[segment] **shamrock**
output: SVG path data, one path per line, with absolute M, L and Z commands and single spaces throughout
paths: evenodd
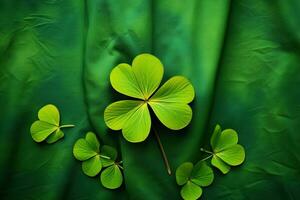
M 245 159 L 245 151 L 243 147 L 239 144 L 237 144 L 238 142 L 238 136 L 236 131 L 232 129 L 227 129 L 222 131 L 220 125 L 216 125 L 216 126 L 210 141 L 213 152 L 211 152 L 201 149 L 211 154 L 212 156 L 211 164 L 217 168 L 223 173 L 225 174 L 229 172 L 230 168 L 230 166 L 236 166 L 241 164 Z
M 121 162 L 116 162 L 117 154 L 116 149 L 110 146 L 105 145 L 100 149 L 100 144 L 96 136 L 93 132 L 88 132 L 85 137 L 86 138 L 81 138 L 76 141 L 73 148 L 73 154 L 76 159 L 82 161 L 82 169 L 84 173 L 88 176 L 93 177 L 99 174 L 102 169 L 106 167 L 101 174 L 100 179 L 103 186 L 110 189 L 115 189 L 121 186 L 123 181 L 123 177 L 120 169 L 124 169 L 120 166 Z
M 133 59 L 132 66 L 128 64 L 122 63 L 116 66 L 112 71 L 110 75 L 110 81 L 113 88 L 117 91 L 127 96 L 135 98 L 135 100 L 123 100 L 112 103 L 104 110 L 104 120 L 107 126 L 113 130 L 121 130 L 124 137 L 127 141 L 135 143 L 144 141 L 149 135 L 151 127 L 151 119 L 148 106 L 150 106 L 157 117 L 165 126 L 173 130 L 178 130 L 184 128 L 190 123 L 192 116 L 192 110 L 188 104 L 194 99 L 195 94 L 194 89 L 190 82 L 185 77 L 179 76 L 175 76 L 171 78 L 158 89 L 163 76 L 163 66 L 159 59 L 150 54 L 140 54 Z M 171 175 L 171 171 L 166 154 L 164 150 L 158 134 L 154 128 L 154 132 L 160 148 L 169 175 Z
M 38 116 L 39 120 L 36 121 L 32 124 L 30 129 L 31 135 L 34 141 L 39 142 L 46 140 L 47 143 L 53 143 L 64 137 L 64 132 L 60 129 L 68 127 L 74 127 L 74 125 L 60 125 L 60 116 L 59 111 L 56 106 L 52 105 L 53 104 L 48 104 L 40 109 L 38 112 Z
M 158 89 L 163 76 L 163 66 L 159 59 L 152 55 L 148 54 L 140 54 L 133 59 L 132 66 L 128 65 L 130 64 L 122 63 L 116 66 L 112 71 L 110 75 L 110 81 L 113 88 L 120 93 L 137 99 L 135 100 L 123 100 L 112 103 L 104 110 L 104 119 L 107 126 L 113 130 L 121 130 L 124 137 L 127 141 L 135 143 L 144 141 L 149 135 L 151 127 L 151 119 L 148 106 L 150 106 L 157 117 L 165 126 L 173 130 L 178 130 L 184 128 L 190 123 L 192 116 L 192 110 L 188 104 L 194 99 L 194 89 L 190 82 L 183 76 L 175 76 L 171 78 Z
M 204 187 L 209 185 L 213 182 L 214 176 L 212 169 L 207 165 L 205 161 L 200 161 L 194 166 L 192 162 L 187 162 L 182 164 L 177 168 L 176 173 L 176 181 L 178 185 L 183 186 L 180 193 L 181 193 L 182 198 L 186 200 L 195 200 L 199 198 L 202 194 L 202 188 L 200 187 Z

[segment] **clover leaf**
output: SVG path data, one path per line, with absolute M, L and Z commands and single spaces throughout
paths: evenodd
M 120 165 L 122 161 L 116 163 L 117 153 L 116 149 L 110 146 L 106 145 L 100 148 L 100 144 L 96 136 L 93 132 L 88 132 L 85 137 L 86 138 L 81 138 L 76 141 L 73 147 L 73 154 L 76 159 L 82 161 L 82 169 L 85 174 L 91 177 L 98 175 L 103 168 L 108 167 L 104 169 L 100 176 L 100 180 L 103 186 L 109 189 L 115 189 L 121 186 L 123 181 L 123 177 L 122 173 L 120 169 L 124 168 Z
M 213 182 L 214 176 L 212 169 L 203 161 L 199 161 L 195 166 L 191 162 L 187 162 L 182 164 L 177 168 L 176 173 L 176 181 L 178 185 L 183 186 L 180 193 L 181 193 L 182 198 L 186 200 L 194 200 L 199 198 L 202 194 L 202 188 L 200 187 L 204 187 L 209 185 Z
M 245 151 L 243 147 L 239 144 L 237 144 L 238 142 L 238 136 L 236 131 L 232 129 L 227 129 L 222 131 L 220 125 L 216 125 L 216 126 L 210 141 L 212 149 L 213 149 L 212 156 L 211 164 L 216 167 L 223 173 L 225 174 L 229 172 L 230 168 L 230 166 L 236 166 L 242 164 L 245 159 Z
M 115 189 L 121 186 L 121 185 L 123 181 L 123 177 L 121 172 L 120 167 L 119 165 L 114 163 L 115 164 L 113 164 L 104 170 L 103 171 L 100 176 L 100 179 L 103 186 L 109 189 Z
M 36 121 L 32 124 L 30 129 L 31 135 L 34 141 L 39 142 L 46 140 L 47 143 L 53 143 L 64 137 L 64 132 L 60 129 L 68 127 L 74 127 L 74 125 L 60 125 L 60 116 L 59 111 L 56 106 L 52 105 L 53 104 L 48 104 L 40 109 L 38 112 L 38 119 L 40 119 Z
M 101 149 L 101 154 L 107 157 L 108 158 L 102 157 L 101 156 L 101 160 L 103 167 L 107 167 L 113 165 L 115 162 L 117 157 L 117 153 L 116 149 L 110 146 L 106 145 L 104 145 Z
M 188 104 L 194 99 L 195 94 L 194 89 L 190 82 L 184 76 L 175 76 L 171 78 L 158 89 L 162 79 L 164 70 L 162 64 L 158 58 L 150 54 L 140 54 L 133 59 L 132 66 L 128 64 L 122 63 L 116 66 L 112 71 L 110 75 L 110 81 L 113 88 L 120 93 L 137 99 L 135 100 L 123 100 L 112 103 L 104 110 L 104 119 L 107 126 L 113 130 L 121 130 L 124 137 L 127 141 L 135 143 L 144 141 L 149 135 L 151 127 L 151 119 L 149 109 L 149 105 L 157 117 L 165 126 L 173 130 L 178 130 L 184 128 L 190 123 L 192 116 L 192 110 Z

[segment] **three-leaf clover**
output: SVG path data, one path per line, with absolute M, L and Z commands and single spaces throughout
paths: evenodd
M 237 144 L 238 142 L 238 136 L 236 131 L 232 129 L 226 129 L 222 131 L 220 125 L 216 125 L 212 136 L 210 141 L 213 152 L 201 149 L 204 151 L 211 154 L 212 158 L 211 160 L 211 164 L 217 168 L 224 174 L 228 173 L 231 167 L 229 166 L 236 166 L 242 164 L 245 159 L 245 151 L 243 147 L 239 144 Z
M 73 154 L 76 159 L 82 161 L 82 169 L 85 174 L 91 177 L 98 175 L 103 168 L 107 167 L 101 174 L 100 179 L 103 186 L 110 189 L 115 189 L 121 186 L 123 180 L 123 176 L 120 169 L 123 169 L 120 162 L 116 162 L 117 154 L 116 149 L 110 146 L 106 145 L 100 148 L 100 144 L 95 134 L 91 132 L 88 132 L 85 137 L 86 138 L 81 138 L 76 141 L 73 148 Z
M 176 181 L 178 185 L 183 186 L 180 193 L 183 199 L 188 200 L 195 200 L 199 198 L 202 194 L 202 190 L 201 187 L 204 187 L 209 185 L 213 182 L 214 176 L 212 169 L 207 165 L 205 161 L 200 161 L 194 166 L 192 162 L 187 162 L 182 164 L 177 168 L 176 173 Z
M 171 78 L 158 89 L 162 79 L 164 70 L 163 66 L 159 59 L 150 54 L 140 54 L 133 59 L 132 66 L 128 65 L 130 64 L 122 63 L 116 66 L 112 71 L 110 75 L 110 81 L 113 88 L 120 93 L 137 99 L 135 100 L 123 100 L 112 103 L 104 110 L 104 119 L 107 126 L 113 130 L 122 130 L 122 133 L 125 139 L 130 142 L 142 142 L 148 137 L 151 127 L 151 119 L 148 107 L 149 105 L 157 117 L 165 126 L 173 130 L 178 130 L 184 128 L 190 123 L 192 116 L 192 110 L 188 104 L 193 100 L 195 95 L 193 86 L 191 84 L 184 76 L 175 76 Z
M 60 116 L 59 111 L 56 106 L 52 105 L 53 104 L 48 104 L 40 109 L 38 112 L 38 119 L 40 119 L 36 121 L 32 124 L 30 129 L 31 135 L 34 141 L 39 142 L 46 140 L 47 143 L 53 143 L 64 137 L 64 132 L 60 129 L 68 127 L 74 127 L 74 125 L 60 125 Z

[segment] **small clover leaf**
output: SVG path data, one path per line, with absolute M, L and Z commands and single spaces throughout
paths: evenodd
M 110 159 L 103 157 L 101 157 L 101 160 L 103 167 L 107 167 L 113 165 L 115 162 L 117 157 L 117 153 L 116 149 L 110 146 L 106 145 L 104 145 L 101 149 L 102 156 L 103 155 L 109 157 Z
M 181 186 L 182 185 L 186 184 L 190 177 L 194 166 L 193 165 L 191 162 L 187 162 L 182 164 L 177 168 L 176 173 L 176 180 L 177 184 Z
M 53 104 L 48 104 L 40 109 L 38 113 L 38 120 L 33 123 L 30 128 L 31 135 L 34 141 L 39 142 L 46 140 L 47 143 L 53 143 L 64 137 L 64 132 L 60 129 L 64 128 L 69 127 L 74 127 L 74 125 L 61 125 L 60 127 L 60 116 L 59 111 L 56 106 L 52 105 Z
M 98 154 L 94 156 L 89 159 L 82 162 L 82 169 L 84 173 L 88 176 L 93 177 L 97 175 L 101 170 L 102 168 L 102 164 L 100 160 L 100 154 L 99 156 Z
M 227 129 L 222 131 L 220 125 L 216 125 L 216 126 L 210 141 L 212 149 L 213 149 L 212 156 L 211 164 L 216 167 L 223 173 L 225 174 L 229 172 L 230 168 L 230 166 L 236 166 L 242 164 L 245 159 L 245 151 L 243 147 L 239 144 L 237 144 L 238 142 L 238 136 L 236 131 L 232 129 Z
M 182 198 L 186 200 L 194 200 L 199 198 L 202 194 L 202 188 L 211 184 L 214 178 L 214 175 L 212 170 L 204 161 L 200 161 L 194 166 L 192 163 L 188 162 L 184 163 L 177 168 L 176 173 L 176 181 L 178 185 L 183 186 L 180 193 L 181 193 Z
M 118 164 L 112 164 L 112 165 L 108 167 L 104 170 L 103 171 L 100 176 L 100 179 L 103 186 L 109 189 L 114 189 L 119 188 L 122 184 L 123 180 L 123 176 L 121 172 L 120 167 Z
M 180 193 L 182 198 L 185 200 L 195 200 L 201 197 L 202 193 L 202 188 L 197 185 L 190 181 L 186 183 L 182 188 Z
M 115 189 L 121 186 L 123 180 L 123 176 L 120 169 L 124 168 L 120 165 L 123 161 L 116 162 L 117 157 L 117 153 L 116 149 L 110 146 L 106 145 L 102 146 L 100 151 L 100 144 L 95 134 L 91 132 L 88 132 L 85 137 L 86 138 L 81 138 L 76 141 L 73 147 L 73 154 L 76 159 L 82 161 L 82 169 L 84 173 L 88 176 L 93 177 L 99 174 L 102 169 L 106 167 L 103 171 L 100 176 L 100 180 L 103 186 L 109 189 Z
M 50 134 L 50 135 L 47 139 L 46 137 L 46 142 L 50 144 L 53 143 L 54 143 L 60 139 L 64 137 L 64 133 L 63 132 L 59 127 L 54 133 Z
M 125 100 L 114 102 L 107 107 L 104 112 L 104 119 L 107 126 L 113 130 L 121 130 L 125 139 L 130 142 L 142 142 L 148 137 L 151 127 L 151 119 L 148 106 L 150 106 L 160 121 L 167 127 L 173 130 L 178 130 L 184 128 L 190 123 L 192 116 L 192 110 L 188 104 L 194 99 L 195 94 L 194 89 L 190 82 L 185 77 L 177 76 L 171 78 L 158 89 L 163 76 L 163 66 L 159 59 L 150 54 L 140 54 L 133 59 L 132 66 L 128 64 L 123 63 L 116 66 L 112 71 L 110 75 L 110 81 L 113 88 L 117 91 L 123 94 L 138 99 L 136 100 Z

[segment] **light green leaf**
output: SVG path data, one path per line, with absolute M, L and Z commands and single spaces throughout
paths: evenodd
M 210 185 L 213 181 L 214 177 L 213 170 L 207 165 L 205 161 L 199 161 L 194 167 L 191 174 L 190 180 L 194 183 L 200 186 L 206 186 Z
M 212 134 L 210 142 L 213 149 L 215 149 L 217 145 L 217 143 L 221 134 L 221 127 L 218 123 L 215 127 L 213 134 Z
M 228 165 L 215 155 L 212 158 L 211 163 L 214 167 L 218 168 L 223 174 L 227 174 L 230 170 L 231 167 Z
M 93 150 L 94 151 L 98 153 L 99 153 L 100 144 L 96 136 L 93 132 L 88 132 L 85 137 L 85 139 L 89 144 L 89 145 Z
M 110 129 L 115 130 L 120 130 L 122 129 L 124 125 L 133 113 L 143 105 L 143 102 L 141 101 L 128 100 L 124 100 L 122 101 L 118 101 L 111 104 L 105 109 L 104 114 L 104 120 L 106 124 Z
M 158 87 L 159 86 L 163 76 L 163 70 L 164 72 L 163 66 L 159 59 L 154 56 L 150 54 L 141 54 L 137 56 L 133 59 L 132 65 L 132 69 L 135 75 L 138 84 L 143 94 L 145 100 L 149 99 L 149 98 Z
M 106 145 L 104 145 L 101 149 L 101 155 L 109 157 L 111 159 L 108 159 L 101 157 L 101 160 L 103 167 L 106 167 L 111 165 L 114 164 L 115 161 L 117 157 L 117 150 L 114 148 L 110 146 Z
M 100 156 L 98 155 L 95 156 L 85 161 L 83 161 L 82 165 L 82 169 L 85 174 L 91 177 L 95 176 L 100 172 L 102 168 L 102 164 L 100 158 Z
M 150 54 L 140 54 L 134 58 L 132 64 L 132 68 L 129 64 L 122 63 L 116 66 L 112 71 L 110 75 L 110 80 L 113 88 L 117 91 L 125 95 L 136 98 L 146 100 L 149 98 L 158 87 L 162 79 L 163 73 L 163 66 L 159 59 L 154 56 Z
M 178 185 L 184 185 L 189 179 L 191 175 L 193 168 L 193 164 L 191 162 L 187 162 L 182 164 L 177 168 L 176 173 L 176 181 Z
M 145 140 L 148 136 L 150 132 L 151 126 L 151 121 L 150 114 L 148 109 L 147 104 L 144 104 L 138 108 L 127 120 L 127 121 L 124 125 L 122 131 L 124 138 L 130 142 L 141 142 Z
M 131 66 L 127 64 L 123 63 L 117 65 L 112 71 L 110 75 L 110 81 L 113 88 L 117 91 L 125 95 L 141 99 L 144 99 L 144 96 L 140 88 L 134 73 Z
M 158 118 L 164 125 L 170 129 L 174 130 L 178 130 L 183 128 L 187 126 L 190 122 L 192 118 L 192 110 L 189 105 L 181 103 L 172 103 L 158 102 L 150 101 L 149 104 L 154 112 Z
M 46 122 L 40 121 L 35 121 L 31 126 L 30 130 L 33 140 L 37 142 L 41 142 L 46 139 L 49 135 L 58 129 L 58 127 L 54 125 L 50 124 Z
M 229 148 L 234 145 L 237 144 L 238 140 L 238 136 L 235 130 L 231 129 L 227 129 L 223 131 L 222 131 L 219 136 L 215 142 L 215 147 L 213 147 L 214 152 L 218 152 L 223 150 L 227 148 Z
M 181 76 L 175 76 L 171 78 L 159 88 L 157 92 L 150 98 L 150 101 L 154 101 L 172 103 L 184 103 L 186 104 L 191 102 L 194 98 L 195 94 L 194 89 L 192 85 L 185 77 Z
M 100 176 L 100 179 L 103 186 L 109 189 L 115 189 L 121 186 L 123 181 L 123 177 L 121 171 L 117 165 L 113 165 L 103 170 L 103 171 Z
M 94 150 L 85 139 L 81 138 L 82 139 L 78 139 L 74 145 L 73 149 L 73 153 L 76 159 L 83 161 L 88 159 L 96 155 L 97 155 L 97 151 L 96 153 Z
M 60 118 L 59 112 L 56 106 L 52 105 L 53 104 L 48 104 L 40 109 L 38 113 L 38 117 L 40 120 L 56 126 L 59 126 Z
M 223 160 L 223 161 L 232 166 L 236 166 L 241 164 L 244 161 L 245 157 L 245 153 L 244 149 L 241 145 L 237 144 L 233 146 L 232 146 L 229 148 L 227 148 L 217 153 L 216 152 L 216 157 L 217 156 Z
M 195 200 L 201 197 L 202 193 L 202 190 L 200 186 L 199 188 L 199 186 L 195 184 L 190 181 L 188 181 L 182 188 L 180 193 L 182 198 L 185 200 Z
M 149 104 L 160 121 L 167 127 L 173 130 L 178 130 L 183 128 L 189 124 L 191 120 L 192 116 L 192 109 L 186 104 L 191 102 L 194 98 L 195 94 L 193 87 L 187 79 L 181 76 L 175 76 L 170 79 L 160 88 L 158 90 L 149 100 Z
M 60 128 L 58 128 L 54 133 L 50 134 L 50 136 L 46 138 L 46 142 L 50 144 L 53 143 L 54 143 L 60 139 L 64 137 L 64 135 L 63 130 L 62 132 Z

